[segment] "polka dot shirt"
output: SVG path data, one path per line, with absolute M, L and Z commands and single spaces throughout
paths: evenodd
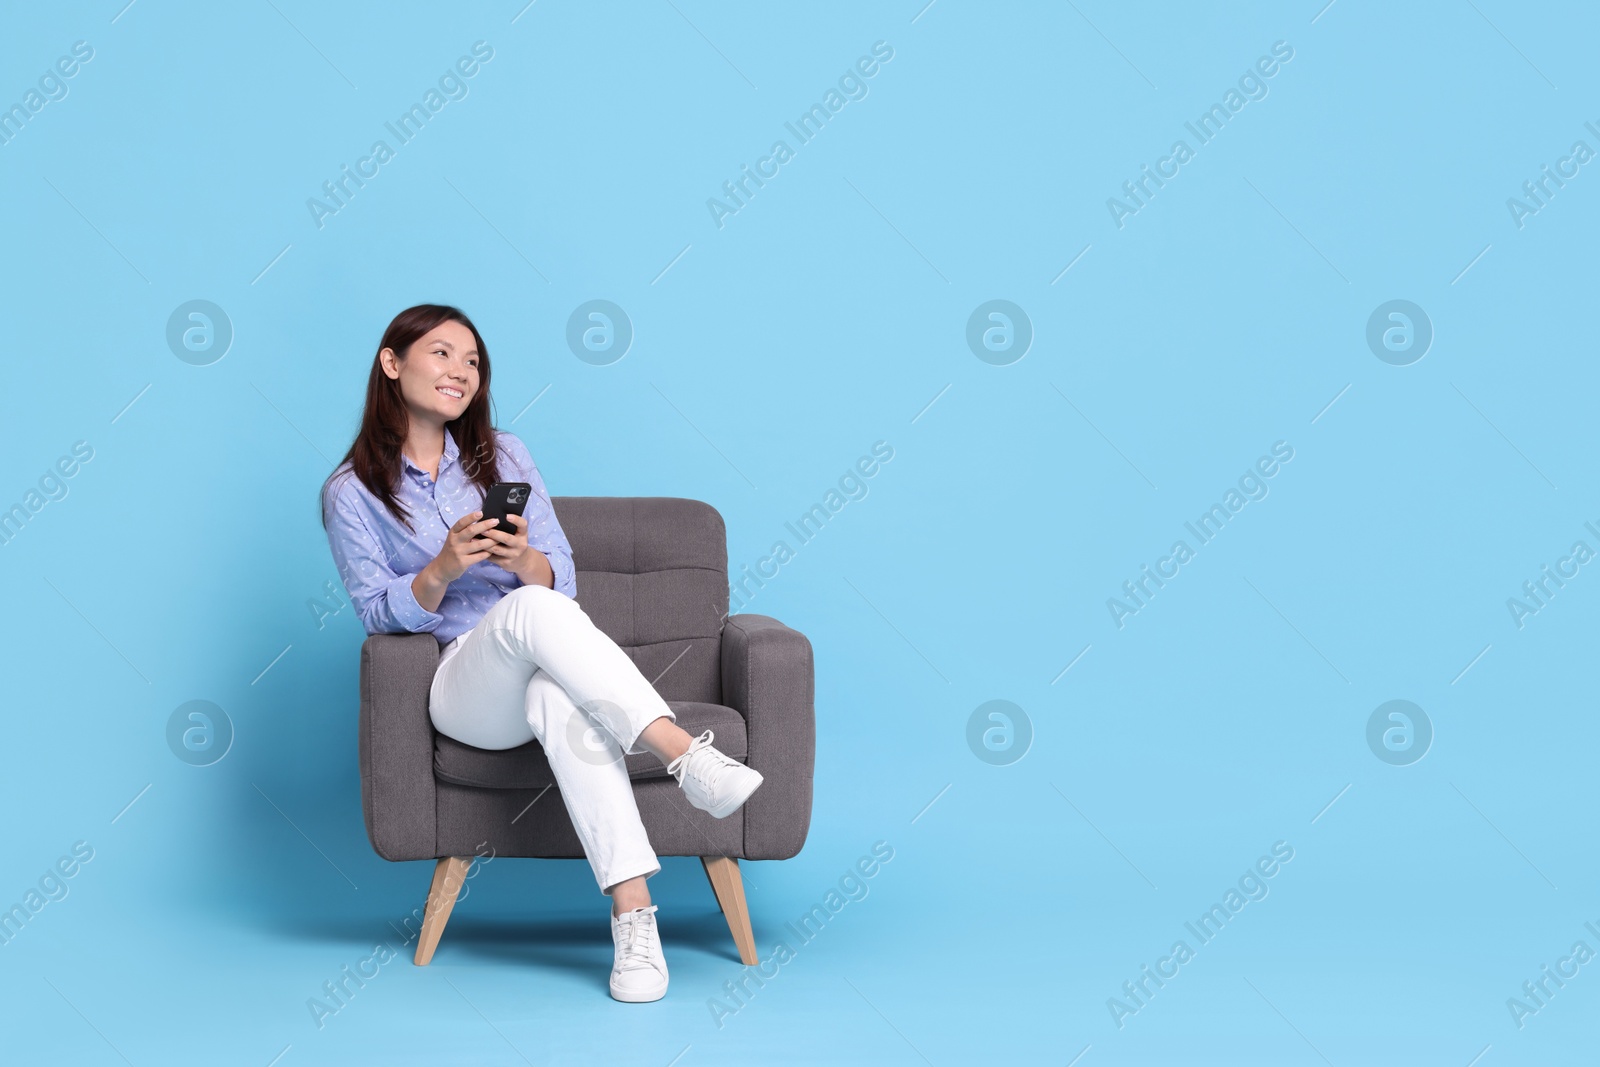
M 421 607 L 411 587 L 412 580 L 442 549 L 447 531 L 460 517 L 481 507 L 483 494 L 463 471 L 457 444 L 447 427 L 437 481 L 405 456 L 398 496 L 416 531 L 410 531 L 355 477 L 348 462 L 335 471 L 324 494 L 324 515 L 332 554 L 341 577 L 367 633 L 432 632 L 442 646 L 473 627 L 494 604 L 523 583 L 516 575 L 487 560 L 477 562 L 449 586 L 436 612 Z M 528 519 L 528 545 L 548 556 L 554 575 L 554 590 L 576 598 L 576 581 L 570 546 L 555 514 L 545 484 L 525 444 L 511 432 L 497 431 L 501 481 L 526 481 L 533 489 L 523 515 Z

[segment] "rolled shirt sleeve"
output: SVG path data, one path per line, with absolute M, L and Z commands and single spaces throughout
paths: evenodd
M 518 467 L 519 480 L 529 482 L 533 495 L 523 515 L 528 519 L 528 544 L 548 557 L 552 568 L 554 590 L 576 600 L 575 566 L 569 542 L 561 527 L 543 479 L 526 446 L 513 434 L 506 432 L 507 447 Z
M 378 541 L 371 533 L 361 517 L 355 493 L 340 492 L 344 481 L 338 481 L 329 491 L 324 503 L 325 520 L 332 554 L 340 576 L 368 634 L 407 632 L 431 632 L 445 619 L 443 614 L 423 608 L 417 600 L 412 585 L 415 575 L 395 573 Z

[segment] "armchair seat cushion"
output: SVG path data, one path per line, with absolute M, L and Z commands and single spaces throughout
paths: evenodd
M 435 778 L 458 785 L 490 789 L 535 789 L 556 784 L 543 746 L 536 741 L 507 750 L 484 750 L 460 742 L 436 732 L 433 765 Z M 744 718 L 735 709 L 718 704 L 689 701 L 668 701 L 680 727 L 694 737 L 709 729 L 714 730 L 716 748 L 742 763 L 748 756 L 748 744 Z M 668 777 L 665 767 L 653 754 L 643 753 L 624 757 L 630 779 L 643 780 Z

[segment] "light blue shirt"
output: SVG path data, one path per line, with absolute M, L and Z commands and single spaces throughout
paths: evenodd
M 448 529 L 465 514 L 482 508 L 483 494 L 461 468 L 458 445 L 447 427 L 436 481 L 403 454 L 403 469 L 397 493 L 416 531 L 408 531 L 354 474 L 348 461 L 336 469 L 323 495 L 323 513 L 334 562 L 367 633 L 432 632 L 442 646 L 473 627 L 495 603 L 523 583 L 519 577 L 486 559 L 472 565 L 448 587 L 436 612 L 421 607 L 412 588 L 413 579 L 442 549 Z M 526 509 L 528 544 L 548 557 L 554 574 L 554 590 L 576 599 L 575 569 L 569 544 L 557 519 L 545 484 L 526 446 L 511 432 L 496 431 L 500 460 L 500 481 L 526 481 L 533 488 Z

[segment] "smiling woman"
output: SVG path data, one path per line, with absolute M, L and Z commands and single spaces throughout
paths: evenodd
M 492 427 L 489 352 L 474 324 L 458 309 L 441 305 L 421 305 L 401 312 L 385 331 L 369 371 L 368 396 L 359 436 L 323 489 L 323 521 L 342 577 L 367 633 L 431 631 L 443 647 L 478 622 L 487 609 L 520 585 L 540 585 L 575 598 L 575 570 L 570 552 L 531 454 L 516 435 Z M 522 517 L 519 533 L 486 533 L 477 515 L 490 488 L 502 480 L 527 483 L 539 499 Z
M 394 476 L 403 463 L 402 452 L 412 425 L 411 410 L 448 430 L 471 482 L 481 494 L 501 479 L 495 437 L 489 410 L 491 370 L 487 346 L 471 321 L 457 308 L 424 303 L 398 313 L 385 331 L 369 374 L 361 429 L 345 458 L 351 474 L 410 530 L 415 530 L 400 501 Z M 437 480 L 443 448 L 442 434 L 428 455 L 405 456 Z
M 653 1002 L 666 994 L 668 976 L 646 880 L 661 869 L 636 805 L 624 754 L 652 754 L 683 790 L 686 803 L 720 819 L 734 814 L 763 782 L 763 774 L 716 749 L 711 729 L 693 737 L 675 723 L 676 714 L 628 654 L 579 607 L 573 554 L 533 457 L 515 434 L 494 430 L 489 415 L 490 361 L 484 340 L 463 311 L 445 305 L 422 305 L 401 311 L 387 328 L 369 374 L 367 397 L 358 438 L 323 487 L 323 521 L 336 565 L 367 634 L 433 633 L 441 647 L 429 691 L 428 716 L 434 730 L 469 747 L 499 751 L 539 742 L 602 894 L 611 897 L 614 958 L 610 994 L 621 1002 Z M 508 514 L 509 531 L 484 515 L 484 498 L 503 476 L 529 493 L 524 514 Z M 442 856 L 436 889 L 445 884 L 454 857 Z M 588 737 L 598 738 L 603 756 L 597 760 Z
M 380 354 L 380 362 L 384 373 L 390 378 L 401 381 L 402 393 L 413 397 L 427 397 L 431 391 L 437 402 L 429 407 L 443 416 L 446 423 L 459 418 L 468 408 L 470 399 L 478 395 L 482 344 L 475 330 L 456 321 L 444 320 L 411 347 L 411 356 L 403 361 L 392 348 L 385 347 Z M 437 478 L 438 456 L 412 458 Z

